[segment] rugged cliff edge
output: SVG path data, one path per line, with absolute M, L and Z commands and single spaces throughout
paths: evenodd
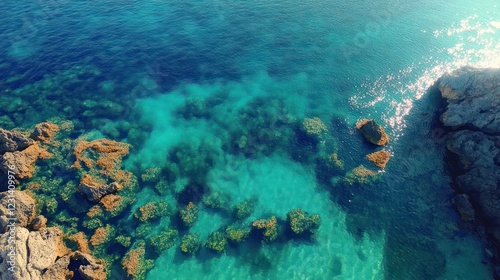
M 442 77 L 436 82 L 443 98 L 447 101 L 445 111 L 440 118 L 441 122 L 448 130 L 446 146 L 448 151 L 446 158 L 453 179 L 456 195 L 453 199 L 453 202 L 464 221 L 478 221 L 486 228 L 488 237 L 496 251 L 490 254 L 495 267 L 495 278 L 500 278 L 500 184 L 500 69 L 479 69 L 468 67 L 464 67 Z

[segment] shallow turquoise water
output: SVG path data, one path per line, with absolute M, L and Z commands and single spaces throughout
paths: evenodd
M 288 279 L 491 279 L 488 266 L 480 262 L 485 258 L 480 240 L 464 229 L 450 202 L 452 191 L 442 163 L 443 147 L 431 140 L 432 126 L 431 117 L 437 113 L 433 97 L 426 91 L 441 74 L 467 64 L 483 67 L 500 67 L 500 16 L 497 1 L 451 2 L 393 0 L 386 3 L 363 1 L 247 1 L 227 0 L 203 1 L 60 1 L 44 2 L 6 1 L 0 8 L 1 19 L 0 64 L 3 115 L 9 115 L 14 126 L 28 126 L 56 115 L 81 121 L 79 127 L 105 137 L 136 143 L 130 135 L 116 132 L 124 120 L 141 123 L 146 133 L 127 160 L 126 166 L 133 171 L 166 164 L 169 149 L 183 142 L 202 151 L 208 146 L 213 162 L 206 175 L 206 182 L 212 189 L 227 192 L 235 204 L 247 198 L 257 198 L 257 209 L 247 222 L 271 214 L 285 220 L 287 211 L 297 207 L 321 215 L 322 223 L 315 242 L 294 241 L 260 247 L 250 243 L 229 250 L 218 258 L 203 250 L 195 259 L 181 256 L 177 248 L 170 249 L 157 259 L 147 279 Z M 315 163 L 299 158 L 315 151 L 298 151 L 285 137 L 269 152 L 250 154 L 228 152 L 248 126 L 241 119 L 241 110 L 257 111 L 259 106 L 270 112 L 268 130 L 281 131 L 280 121 L 285 117 L 296 120 L 317 116 L 324 120 L 334 143 L 329 149 L 336 150 L 348 170 L 365 163 L 364 155 L 374 150 L 366 145 L 353 127 L 358 118 L 371 117 L 380 121 L 392 137 L 388 148 L 393 156 L 378 182 L 371 186 L 356 185 L 349 189 L 337 187 L 340 174 L 315 174 Z M 74 98 L 93 100 L 111 99 L 129 109 L 119 114 L 85 117 L 70 109 Z M 198 222 L 190 231 L 200 233 L 203 239 L 226 223 L 227 217 L 219 213 L 202 209 Z M 187 101 L 198 100 L 206 101 L 218 96 L 220 100 L 211 105 L 209 117 L 183 117 L 178 113 Z M 146 186 L 138 195 L 138 200 L 130 212 L 152 199 L 159 199 L 159 195 Z M 180 189 L 189 178 L 180 177 L 175 184 Z M 76 67 L 86 67 L 83 74 L 72 74 Z M 23 109 L 9 109 L 6 105 L 14 102 Z M 43 80 L 44 74 L 59 77 L 52 81 Z M 251 102 L 260 97 L 266 101 L 258 106 Z M 50 101 L 56 104 L 48 108 L 43 105 Z M 32 89 L 27 85 L 42 80 Z M 161 225 L 171 223 L 166 217 Z M 172 196 L 160 198 L 175 201 Z

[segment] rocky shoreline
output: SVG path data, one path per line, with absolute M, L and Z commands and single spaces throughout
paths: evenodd
M 445 110 L 439 119 L 447 131 L 446 140 L 447 155 L 445 159 L 453 181 L 453 187 L 456 194 L 452 201 L 463 220 L 477 225 L 484 226 L 489 245 L 493 250 L 487 249 L 486 253 L 489 257 L 493 266 L 495 278 L 500 280 L 500 145 L 500 69 L 480 69 L 465 67 L 443 76 L 436 83 L 441 95 L 447 104 Z

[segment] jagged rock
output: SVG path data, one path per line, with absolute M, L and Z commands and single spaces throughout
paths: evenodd
M 29 257 L 27 267 L 29 272 L 30 269 L 35 270 L 42 271 L 53 265 L 57 258 L 65 255 L 68 251 L 63 242 L 63 232 L 57 228 L 45 228 L 38 231 L 29 232 L 29 237 L 27 241 L 27 245 L 29 253 Z
M 473 208 L 469 200 L 469 197 L 465 194 L 458 194 L 460 195 L 455 195 L 455 196 L 452 200 L 452 202 L 456 208 L 459 213 L 461 217 L 464 221 L 473 221 L 474 219 L 475 213 Z
M 6 175 L 10 171 L 14 172 L 16 177 L 20 179 L 27 178 L 31 178 L 35 170 L 35 165 L 36 161 L 40 158 L 48 158 L 52 155 L 35 143 L 22 151 L 8 152 L 3 155 L 0 159 L 0 167 Z
M 34 130 L 30 137 L 33 139 L 43 141 L 49 141 L 55 134 L 59 129 L 60 128 L 56 125 L 52 123 L 48 122 L 44 122 L 36 125 Z
M 21 151 L 25 149 L 35 142 L 31 139 L 18 132 L 13 132 L 0 128 L 0 155 L 8 152 Z
M 465 193 L 455 197 L 454 203 L 462 217 L 469 220 L 474 216 L 486 227 L 488 235 L 496 246 L 496 255 L 500 254 L 500 115 L 500 69 L 477 69 L 465 67 L 440 78 L 437 83 L 443 97 L 447 102 L 446 110 L 440 117 L 441 122 L 452 131 L 448 133 L 446 146 L 448 150 L 447 160 L 454 179 L 454 187 L 458 193 Z
M 21 227 L 17 227 L 11 232 L 4 233 L 0 238 L 0 263 L 1 279 L 10 280 L 32 280 L 51 279 L 43 276 L 51 267 L 55 270 L 54 265 L 57 258 L 67 254 L 67 250 L 63 243 L 63 233 L 57 228 L 49 228 L 34 232 L 30 232 L 25 228 Z M 15 262 L 15 269 L 13 273 L 9 273 L 9 267 L 12 267 L 11 260 Z M 9 257 L 10 250 L 13 246 L 16 253 Z
M 15 227 L 25 227 L 29 225 L 35 218 L 35 201 L 29 194 L 24 191 L 20 191 L 14 190 L 13 195 L 7 191 L 0 193 L 0 233 L 4 233 L 10 230 L 8 226 L 13 220 L 8 220 L 11 218 L 15 218 Z
M 500 129 L 500 69 L 476 69 L 469 67 L 465 67 L 446 75 L 445 75 L 438 80 L 438 86 L 443 97 L 447 100 L 448 104 L 445 113 L 442 114 L 441 120 L 445 126 L 455 127 L 472 128 L 475 130 L 480 130 L 486 133 L 498 133 Z
M 68 280 L 73 278 L 74 274 L 73 272 L 68 269 L 68 267 L 70 263 L 70 257 L 71 256 L 67 255 L 61 258 L 60 258 L 50 267 L 47 270 L 43 275 L 42 278 L 44 280 Z
M 367 140 L 373 144 L 381 146 L 387 145 L 389 141 L 389 137 L 382 127 L 375 122 L 374 120 L 362 119 L 356 123 L 356 127 L 362 134 Z
M 79 188 L 80 193 L 81 193 L 86 196 L 88 200 L 95 202 L 99 201 L 102 197 L 108 194 L 110 194 L 122 189 L 122 187 L 119 183 L 115 182 L 108 184 L 100 186 L 95 186 L 87 183 L 85 182 L 81 182 Z
M 47 219 L 43 215 L 39 215 L 33 220 L 32 227 L 33 230 L 39 230 L 46 227 Z
M 27 265 L 29 256 L 28 253 L 28 249 L 26 245 L 29 236 L 29 232 L 26 228 L 16 227 L 13 231 L 12 236 L 10 232 L 8 232 L 0 236 L 0 261 L 1 280 L 37 280 L 41 279 L 39 275 L 33 274 L 27 270 Z M 13 251 L 10 251 L 12 243 L 16 245 Z
M 91 255 L 76 251 L 71 256 L 71 260 L 76 262 L 80 264 L 78 268 L 78 272 L 83 279 L 96 280 L 106 280 L 106 274 L 104 271 L 104 265 L 100 263 L 97 259 L 93 258 Z

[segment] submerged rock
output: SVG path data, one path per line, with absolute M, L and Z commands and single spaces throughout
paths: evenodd
M 367 159 L 371 161 L 373 163 L 378 167 L 383 169 L 387 166 L 386 165 L 390 159 L 390 153 L 384 150 L 382 150 L 366 155 Z
M 468 195 L 464 194 L 458 194 L 460 195 L 455 195 L 455 196 L 452 200 L 453 205 L 455 206 L 461 217 L 464 221 L 473 221 L 474 219 L 475 213 L 473 208 L 469 200 L 469 199 Z
M 361 119 L 356 123 L 356 127 L 369 142 L 376 145 L 383 146 L 388 144 L 390 139 L 388 135 L 382 127 L 373 120 Z
M 21 151 L 25 149 L 35 142 L 31 139 L 18 132 L 13 132 L 0 128 L 0 154 L 5 154 L 3 153 L 10 152 Z

